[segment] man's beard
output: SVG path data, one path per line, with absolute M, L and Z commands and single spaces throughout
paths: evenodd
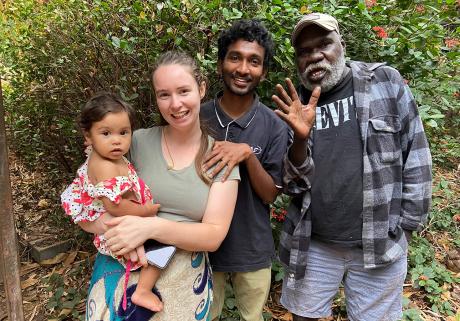
M 324 62 L 320 62 L 309 65 L 303 73 L 298 70 L 299 76 L 300 79 L 305 88 L 311 91 L 318 85 L 321 87 L 321 92 L 324 93 L 329 91 L 341 80 L 345 67 L 345 59 L 344 55 L 340 55 L 336 61 L 331 64 Z M 326 73 L 322 80 L 318 83 L 311 83 L 308 78 L 308 74 L 313 70 L 320 68 L 326 70 Z

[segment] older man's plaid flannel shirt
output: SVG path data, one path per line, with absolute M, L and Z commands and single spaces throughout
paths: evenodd
M 427 217 L 431 204 L 431 155 L 416 104 L 410 90 L 397 70 L 380 63 L 372 64 L 360 62 L 349 62 L 351 67 L 357 116 L 363 145 L 363 224 L 362 239 L 365 268 L 377 268 L 393 262 L 407 251 L 407 241 L 403 231 L 420 230 Z M 314 171 L 314 164 L 311 156 L 312 142 L 310 137 L 308 144 L 309 153 L 304 163 L 297 168 L 291 164 L 286 154 L 284 180 L 286 193 L 294 196 L 288 211 L 281 235 L 279 250 L 279 256 L 286 269 L 288 284 L 305 276 L 306 258 L 311 236 L 310 191 L 310 179 Z M 317 185 L 321 183 L 324 178 L 317 178 Z M 307 97 L 300 97 L 304 103 Z

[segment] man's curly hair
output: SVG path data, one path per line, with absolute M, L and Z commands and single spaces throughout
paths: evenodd
M 242 19 L 237 21 L 228 29 L 222 31 L 218 39 L 218 60 L 223 61 L 228 51 L 228 47 L 235 42 L 241 39 L 251 42 L 255 41 L 265 49 L 263 66 L 266 71 L 274 54 L 274 43 L 271 35 L 259 20 L 253 19 Z

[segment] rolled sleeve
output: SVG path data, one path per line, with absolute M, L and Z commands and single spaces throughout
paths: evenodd
M 307 146 L 307 156 L 304 162 L 299 166 L 293 165 L 288 156 L 290 147 L 284 157 L 284 176 L 283 174 L 284 191 L 287 195 L 296 196 L 310 190 L 311 186 L 311 179 L 314 172 L 314 164 L 311 150 L 310 146 Z

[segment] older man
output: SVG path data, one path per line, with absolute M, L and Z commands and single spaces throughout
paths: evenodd
M 298 93 L 288 78 L 287 82 L 288 92 L 281 86 L 277 85 L 278 96 L 272 98 L 279 107 L 278 114 L 294 130 L 294 140 L 285 159 L 285 182 L 288 192 L 294 196 L 283 230 L 279 256 L 287 268 L 281 299 L 282 304 L 294 314 L 294 320 L 313 320 L 331 315 L 331 306 L 340 284 L 344 286 L 348 316 L 350 320 L 397 320 L 401 318 L 402 287 L 407 271 L 407 247 L 412 232 L 420 229 L 427 216 L 431 201 L 431 158 L 422 124 L 413 96 L 398 71 L 381 63 L 345 62 L 345 47 L 336 19 L 326 14 L 314 13 L 302 17 L 295 27 L 291 40 L 295 50 L 297 67 L 301 83 Z

